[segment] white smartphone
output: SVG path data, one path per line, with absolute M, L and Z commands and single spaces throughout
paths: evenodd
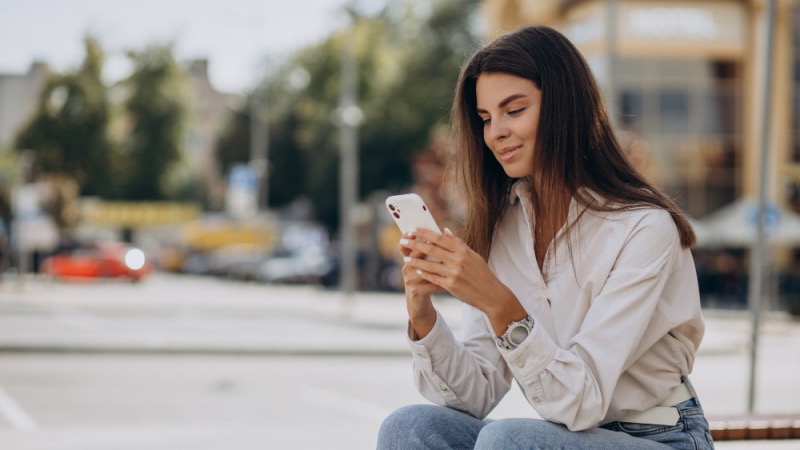
M 406 233 L 414 229 L 426 229 L 434 231 L 440 234 L 442 233 L 431 213 L 420 196 L 413 193 L 407 194 L 391 196 L 386 199 L 386 206 L 390 214 L 402 232 Z
M 415 229 L 427 229 L 442 234 L 441 230 L 432 215 L 429 209 L 419 195 L 412 193 L 408 194 L 398 195 L 388 197 L 385 202 L 388 211 L 403 234 Z M 440 262 L 437 258 L 430 256 L 425 256 L 425 259 L 435 262 Z

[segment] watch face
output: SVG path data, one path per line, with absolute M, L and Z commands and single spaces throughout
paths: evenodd
M 526 326 L 518 325 L 511 329 L 509 333 L 509 340 L 517 345 L 521 344 L 527 337 L 529 333 L 529 331 Z

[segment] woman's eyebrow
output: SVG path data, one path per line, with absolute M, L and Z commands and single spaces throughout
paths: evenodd
M 516 94 L 513 94 L 509 96 L 504 99 L 498 104 L 498 108 L 502 108 L 512 101 L 521 98 L 527 97 L 527 95 L 520 93 Z M 487 111 L 483 109 L 478 107 L 476 109 L 478 113 L 486 113 Z

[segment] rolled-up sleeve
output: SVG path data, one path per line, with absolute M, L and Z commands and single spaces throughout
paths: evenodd
M 415 341 L 408 339 L 413 356 L 413 371 L 415 384 L 419 392 L 427 399 L 436 404 L 460 410 L 480 419 L 485 418 L 495 407 L 510 388 L 511 373 L 497 350 L 493 340 L 486 329 L 485 317 L 481 311 L 465 305 L 458 340 L 438 311 L 436 323 L 430 333 L 422 339 Z

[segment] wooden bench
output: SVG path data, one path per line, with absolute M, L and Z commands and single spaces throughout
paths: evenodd
M 708 417 L 712 436 L 715 441 L 749 440 L 794 439 L 800 439 L 800 414 L 778 414 L 774 415 L 754 414 Z

